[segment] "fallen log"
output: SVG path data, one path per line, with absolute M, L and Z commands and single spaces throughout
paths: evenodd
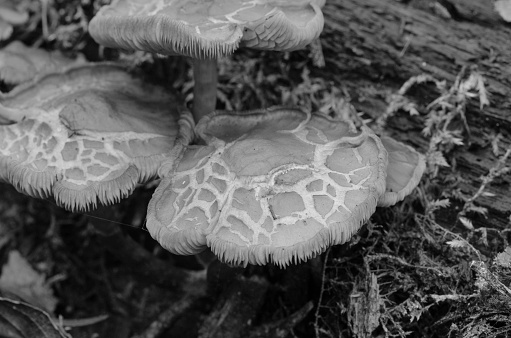
M 357 109 L 376 119 L 384 112 L 388 104 L 385 100 L 411 77 L 427 73 L 439 80 L 446 80 L 448 84 L 453 83 L 463 67 L 476 67 L 484 78 L 491 105 L 480 109 L 476 100 L 467 107 L 466 114 L 471 135 L 469 140 L 465 134 L 465 145 L 455 149 L 453 154 L 461 180 L 459 186 L 464 194 L 473 195 L 481 186 L 481 177 L 497 164 L 498 157 L 492 152 L 489 137 L 501 133 L 500 148 L 505 151 L 511 145 L 511 45 L 510 41 L 511 27 L 499 18 L 490 1 L 441 1 L 419 0 L 406 3 L 393 0 L 339 0 L 328 1 L 324 9 L 325 17 L 325 28 L 321 37 L 326 67 L 314 70 L 311 75 L 321 77 L 343 87 L 351 98 L 351 102 Z M 511 174 L 500 177 L 487 188 L 495 196 L 482 196 L 475 201 L 477 205 L 488 209 L 488 217 L 472 216 L 475 225 L 502 229 L 509 226 L 511 212 Z M 410 143 L 424 152 L 427 148 L 429 140 L 421 132 L 424 120 L 406 113 L 399 113 L 389 119 L 386 132 L 397 139 Z M 423 108 L 440 94 L 435 87 L 422 85 L 408 93 L 409 98 Z M 458 210 L 450 210 L 441 215 L 446 223 L 452 221 Z

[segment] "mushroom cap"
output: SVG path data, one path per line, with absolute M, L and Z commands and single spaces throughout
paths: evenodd
M 205 145 L 188 147 L 179 163 L 173 165 L 156 190 L 148 206 L 147 227 L 152 236 L 166 249 L 177 254 L 195 254 L 209 247 L 222 261 L 238 264 L 264 264 L 271 262 L 283 266 L 310 258 L 332 245 L 345 243 L 365 222 L 375 210 L 378 199 L 384 192 L 387 161 L 387 153 L 378 137 L 367 127 L 352 131 L 347 123 L 293 109 L 273 108 L 243 113 L 227 112 L 215 112 L 203 118 L 196 127 L 196 133 Z
M 60 73 L 47 74 L 26 85 L 20 85 L 8 94 L 0 95 L 0 121 L 9 121 L 0 123 L 0 178 L 13 184 L 19 191 L 35 197 L 54 197 L 58 204 L 70 210 L 86 210 L 97 205 L 114 203 L 130 194 L 138 183 L 142 183 L 155 177 L 162 161 L 173 148 L 177 139 L 179 144 L 188 142 L 193 134 L 192 123 L 179 123 L 192 120 L 190 113 L 180 113 L 176 97 L 166 89 L 148 83 L 129 73 L 122 67 L 112 64 L 88 64 L 77 67 L 73 67 Z
M 386 184 L 386 191 L 380 198 L 378 202 L 378 207 L 386 207 L 391 206 L 403 200 L 418 185 L 426 167 L 424 155 L 420 154 L 413 148 L 387 136 L 382 136 L 381 140 L 388 153 L 388 162 Z
M 499 15 L 500 15 L 503 20 L 507 22 L 511 22 L 511 1 L 507 0 L 497 0 L 493 2 L 495 10 Z
M 32 47 L 28 47 L 19 41 L 13 41 L 4 48 L 0 50 L 0 79 L 9 84 L 17 84 L 31 80 L 39 74 L 57 71 L 57 70 L 74 65 L 85 63 L 84 57 L 80 56 L 76 59 L 71 59 L 66 57 L 57 51 L 51 52 L 41 49 Z
M 90 22 L 89 31 L 92 37 L 99 43 L 109 47 L 130 50 L 140 50 L 169 55 L 177 54 L 200 58 L 215 58 L 233 53 L 241 44 L 251 48 L 284 51 L 289 51 L 303 48 L 313 40 L 318 37 L 323 28 L 324 19 L 320 8 L 315 0 L 211 0 L 207 1 L 187 0 L 114 0 L 111 5 L 104 6 Z

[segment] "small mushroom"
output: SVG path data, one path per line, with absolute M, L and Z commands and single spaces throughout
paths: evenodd
M 67 58 L 58 51 L 50 52 L 37 48 L 29 47 L 18 41 L 14 41 L 4 48 L 0 50 L 0 79 L 8 84 L 17 84 L 28 81 L 40 74 L 54 72 L 66 67 L 85 63 L 85 58 L 81 55 L 74 59 Z
M 378 202 L 378 206 L 383 207 L 391 206 L 403 200 L 418 184 L 425 170 L 425 157 L 413 148 L 395 140 L 390 137 L 384 136 L 380 138 L 388 154 L 388 165 L 386 183 L 386 191 L 380 198 Z
M 154 178 L 162 161 L 175 145 L 187 144 L 192 136 L 193 119 L 189 113 L 181 113 L 176 98 L 169 91 L 146 82 L 114 64 L 89 64 L 73 67 L 59 73 L 47 74 L 26 85 L 20 85 L 8 94 L 0 95 L 0 178 L 11 183 L 21 192 L 36 197 L 54 197 L 58 204 L 70 210 L 86 210 L 98 203 L 111 204 L 130 194 L 137 184 Z
M 176 54 L 189 56 L 196 59 L 194 66 L 194 77 L 195 81 L 193 111 L 196 121 L 215 109 L 217 76 L 216 58 L 231 54 L 240 46 L 267 50 L 290 51 L 302 48 L 318 37 L 323 28 L 324 19 L 320 7 L 325 1 L 307 0 L 282 0 L 278 1 L 264 0 L 219 0 L 203 1 L 181 0 L 151 0 L 145 1 L 123 0 L 114 0 L 112 4 L 102 8 L 90 23 L 89 32 L 98 43 L 109 47 L 130 50 L 139 50 L 168 55 Z
M 387 161 L 387 152 L 379 138 L 367 126 L 353 131 L 349 124 L 326 116 L 307 113 L 294 109 L 273 108 L 245 113 L 216 112 L 203 118 L 196 127 L 196 133 L 204 146 L 190 146 L 178 164 L 163 166 L 169 171 L 155 192 L 148 208 L 147 227 L 152 236 L 166 249 L 177 254 L 195 254 L 209 247 L 222 261 L 238 264 L 265 264 L 271 262 L 283 266 L 310 258 L 332 245 L 347 242 L 374 212 L 378 201 L 385 192 Z

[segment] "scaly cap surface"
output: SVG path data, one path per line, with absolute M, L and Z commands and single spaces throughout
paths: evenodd
M 332 245 L 346 242 L 359 229 L 375 210 L 377 201 L 384 192 L 387 161 L 387 153 L 378 137 L 369 129 L 351 130 L 346 123 L 292 109 L 274 108 L 244 113 L 216 112 L 203 118 L 196 127 L 196 133 L 206 145 L 189 147 L 178 164 L 171 168 L 155 192 L 148 207 L 147 226 L 153 237 L 166 249 L 176 254 L 195 254 L 209 246 L 222 261 L 239 264 L 265 264 L 271 262 L 283 266 L 310 258 Z
M 156 176 L 157 170 L 165 156 L 173 147 L 178 137 L 181 143 L 186 143 L 191 139 L 193 132 L 190 124 L 178 122 L 193 121 L 188 114 L 180 115 L 176 98 L 166 90 L 143 81 L 127 72 L 121 67 L 111 64 L 90 64 L 43 76 L 28 84 L 19 86 L 9 94 L 0 95 L 0 177 L 14 185 L 19 191 L 35 197 L 54 197 L 57 203 L 70 210 L 85 210 L 99 203 L 106 204 L 114 203 L 130 194 L 138 183 L 144 182 Z
M 169 55 L 176 54 L 185 55 L 197 58 L 215 58 L 233 53 L 241 44 L 251 48 L 284 51 L 289 51 L 303 48 L 313 40 L 318 37 L 323 28 L 324 19 L 320 8 L 315 0 L 211 0 L 207 1 L 187 0 L 114 0 L 111 5 L 103 7 L 90 23 L 89 32 L 98 43 L 109 47 L 130 50 L 140 50 Z

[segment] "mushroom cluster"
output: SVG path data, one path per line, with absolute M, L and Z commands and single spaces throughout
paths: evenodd
M 208 1 L 174 0 L 114 0 L 111 5 L 103 7 L 90 24 L 90 32 L 99 43 L 112 47 L 171 55 L 180 54 L 196 58 L 195 70 L 196 88 L 192 115 L 181 106 L 179 98 L 163 87 L 152 84 L 111 63 L 74 65 L 62 71 L 49 73 L 0 96 L 0 179 L 11 183 L 19 190 L 31 196 L 55 199 L 58 204 L 70 210 L 87 210 L 99 204 L 111 204 L 130 194 L 137 184 L 158 177 L 163 178 L 148 206 L 147 227 L 153 237 L 166 249 L 177 254 L 195 254 L 209 247 L 223 261 L 240 265 L 273 263 L 282 266 L 305 260 L 322 252 L 330 246 L 348 241 L 374 212 L 377 206 L 390 206 L 400 201 L 416 187 L 424 170 L 424 158 L 412 148 L 387 137 L 380 138 L 366 126 L 357 128 L 342 119 L 295 109 L 280 107 L 244 112 L 215 111 L 216 93 L 215 57 L 231 54 L 240 46 L 284 51 L 302 48 L 318 37 L 323 25 L 320 0 L 214 0 Z

